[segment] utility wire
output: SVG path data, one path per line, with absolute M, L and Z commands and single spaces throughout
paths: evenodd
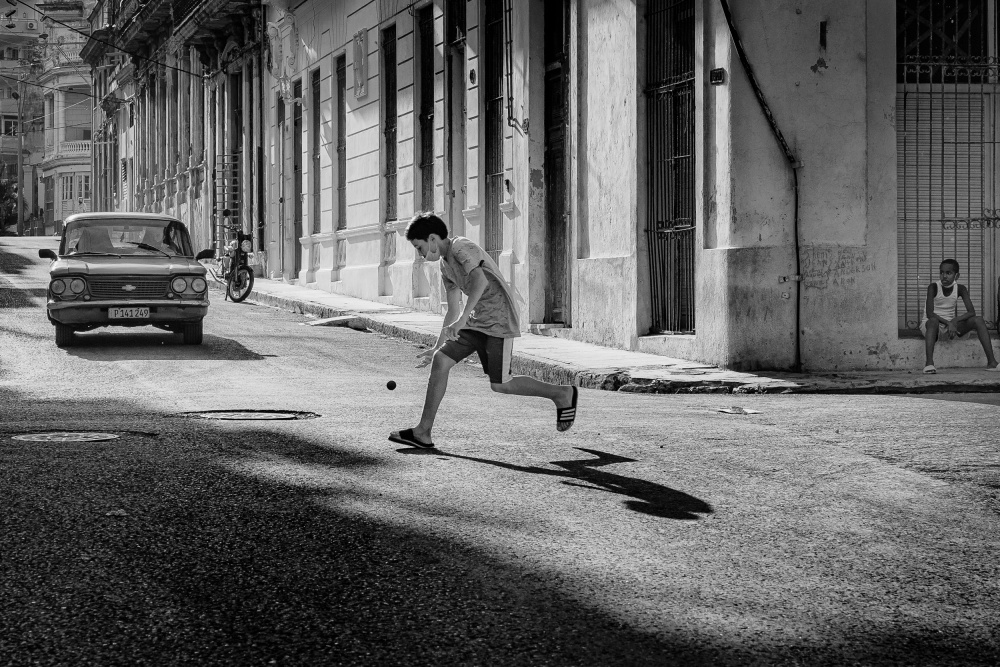
M 0 78 L 7 79 L 28 85 L 50 90 L 64 90 L 62 89 L 44 85 L 25 80 L 21 80 L 8 75 L 0 74 Z M 71 91 L 75 94 L 84 95 L 96 99 L 100 99 L 90 93 Z M 91 84 L 87 84 L 89 88 Z
M 63 110 L 69 109 L 82 104 L 86 103 L 90 103 L 90 100 L 81 100 L 81 101 L 68 105 L 64 106 Z M 32 118 L 24 119 L 23 123 L 32 123 L 39 120 L 44 121 L 46 117 L 45 115 Z M 13 115 L 11 114 L 5 114 L 8 115 Z M 90 108 L 93 109 L 93 107 Z
M 135 58 L 143 60 L 169 69 L 188 74 L 197 78 L 206 78 L 205 74 L 197 74 L 188 70 L 167 64 L 145 56 L 132 52 L 123 49 L 114 43 L 96 38 L 68 24 L 42 12 L 35 7 L 21 0 L 7 0 L 8 3 L 16 3 L 38 12 L 40 16 L 60 25 L 76 33 L 100 43 L 113 48 Z

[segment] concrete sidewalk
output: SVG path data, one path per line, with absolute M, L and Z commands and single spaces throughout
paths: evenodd
M 924 375 L 919 368 L 907 371 L 870 371 L 802 374 L 769 371 L 752 373 L 732 371 L 701 363 L 639 352 L 626 351 L 554 337 L 525 333 L 515 343 L 511 371 L 548 381 L 590 388 L 641 393 L 853 393 L 864 394 L 959 392 L 1000 392 L 1000 372 L 990 372 L 982 368 L 940 369 L 936 375 Z M 248 301 L 315 317 L 313 325 L 352 325 L 421 344 L 432 345 L 436 340 L 443 322 L 442 315 L 409 309 L 265 279 L 257 278 Z M 223 298 L 218 285 L 213 283 L 217 298 Z

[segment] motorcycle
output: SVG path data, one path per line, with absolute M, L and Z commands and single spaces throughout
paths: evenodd
M 230 240 L 224 247 L 219 260 L 220 272 L 211 272 L 214 279 L 226 286 L 226 297 L 234 302 L 242 302 L 250 295 L 254 282 L 254 271 L 249 265 L 249 254 L 253 249 L 252 234 L 245 233 L 238 221 L 232 218 L 232 212 L 226 208 L 221 215 L 228 221 L 226 225 L 229 232 Z

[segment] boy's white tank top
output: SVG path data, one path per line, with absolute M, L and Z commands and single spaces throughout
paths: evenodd
M 944 288 L 940 280 L 935 282 L 937 289 L 933 304 L 934 308 L 934 313 L 940 317 L 947 320 L 954 320 L 957 315 L 957 309 L 959 289 L 959 285 L 956 281 L 952 286 L 951 294 L 947 296 L 944 295 Z

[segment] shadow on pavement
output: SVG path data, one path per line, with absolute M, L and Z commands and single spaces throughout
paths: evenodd
M 564 478 L 563 484 L 628 496 L 635 499 L 624 502 L 625 506 L 637 512 L 663 518 L 683 520 L 697 520 L 700 514 L 709 514 L 713 511 L 711 505 L 693 496 L 656 483 L 603 471 L 596 468 L 613 464 L 634 462 L 635 460 L 590 449 L 574 448 L 597 457 L 596 459 L 553 461 L 552 465 L 562 467 L 565 471 L 552 470 L 535 466 L 521 466 L 505 462 L 450 453 L 439 449 L 429 450 L 404 448 L 396 451 L 408 454 L 434 454 L 491 465 L 514 471 Z
M 262 427 L 178 419 L 117 401 L 37 400 L 0 385 L 0 631 L 0 655 L 6 664 L 59 665 L 310 665 L 502 665 L 991 664 L 998 647 L 971 627 L 932 630 L 916 616 L 903 625 L 872 612 L 858 617 L 810 616 L 815 634 L 795 639 L 778 628 L 762 636 L 741 635 L 736 625 L 751 611 L 678 596 L 663 600 L 662 613 L 641 619 L 604 611 L 578 578 L 497 558 L 491 551 L 432 534 L 416 523 L 405 527 L 335 509 L 361 497 L 342 483 L 345 475 L 377 475 L 388 460 L 341 447 L 335 439 L 320 446 L 285 426 Z M 667 488 L 593 469 L 629 459 L 587 449 L 596 458 L 555 462 L 564 472 L 464 457 L 479 462 L 563 478 L 565 482 L 629 496 L 649 511 L 679 516 L 711 511 L 703 502 Z M 236 458 L 297 460 L 323 483 L 307 484 L 293 474 L 285 480 L 234 472 L 228 463 Z M 18 432 L 96 430 L 120 433 L 120 439 L 106 442 L 23 442 L 10 439 Z M 777 587 L 772 600 L 738 599 L 750 608 L 792 604 Z M 740 579 L 734 578 L 729 594 L 739 597 Z
M 266 357 L 247 348 L 236 340 L 208 334 L 204 334 L 202 345 L 184 345 L 181 336 L 165 331 L 148 328 L 144 329 L 99 329 L 74 335 L 74 345 L 64 349 L 68 354 L 91 361 L 124 360 L 170 361 L 185 360 L 237 361 L 259 361 Z
M 994 406 L 1000 406 L 1000 392 L 992 392 L 990 393 L 972 393 L 950 394 L 915 394 L 902 396 L 906 398 L 916 398 L 924 400 L 935 400 L 955 402 L 960 402 L 975 403 Z
M 671 630 L 652 635 L 570 597 L 548 574 L 495 559 L 489 553 L 421 531 L 419 525 L 404 528 L 333 510 L 324 500 L 352 492 L 270 481 L 230 471 L 225 461 L 254 454 L 293 458 L 331 476 L 376 471 L 385 459 L 314 444 L 291 433 L 175 419 L 115 402 L 29 402 L 0 386 L 0 488 L 4 489 L 4 511 L 0 513 L 0 663 L 44 665 L 410 665 L 494 664 L 555 665 L 670 665 L 731 664 L 730 650 Z M 11 440 L 17 421 L 25 432 L 90 430 L 120 433 L 120 439 L 106 442 L 27 442 Z M 81 417 L 56 420 L 67 412 Z
M 0 276 L 0 308 L 38 308 L 40 317 L 45 318 L 45 302 L 47 295 L 47 288 L 17 288 L 11 285 Z

